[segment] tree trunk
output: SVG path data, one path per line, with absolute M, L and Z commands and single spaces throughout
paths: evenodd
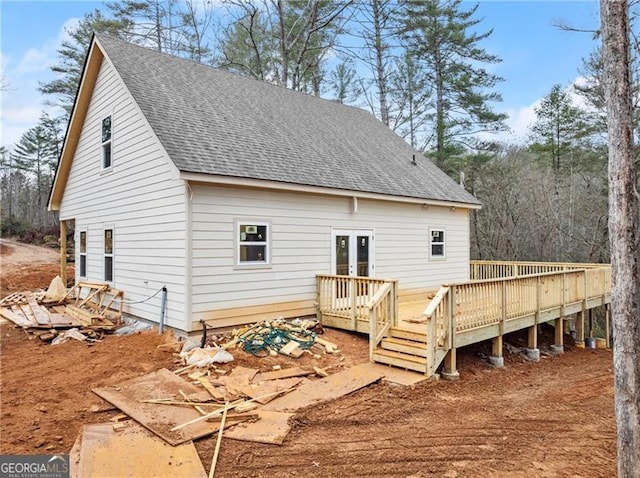
M 381 15 L 383 14 L 379 0 L 372 0 L 372 8 L 374 27 L 376 66 L 376 80 L 378 88 L 378 94 L 381 120 L 385 125 L 389 126 L 389 112 L 387 102 L 386 76 L 384 66 L 384 49 L 382 39 Z
M 613 357 L 615 389 L 615 408 L 618 431 L 618 474 L 621 478 L 640 476 L 640 288 L 639 264 L 640 242 L 638 201 L 635 194 L 636 188 L 633 147 L 632 101 L 630 67 L 628 2 L 624 0 L 600 0 L 603 53 L 605 98 L 607 110 L 609 145 L 609 233 L 613 276 L 612 285 L 612 309 L 614 344 Z

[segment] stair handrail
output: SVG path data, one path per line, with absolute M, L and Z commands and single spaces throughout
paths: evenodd
M 386 298 L 390 295 L 394 288 L 394 283 L 388 282 L 381 287 L 371 298 L 366 305 L 368 315 L 370 330 L 369 334 L 370 360 L 373 360 L 373 354 L 378 344 L 382 339 L 386 331 L 384 326 L 382 331 L 378 331 L 378 307 L 382 302 Z
M 426 345 L 427 350 L 426 375 L 432 375 L 439 364 L 436 363 L 436 352 L 440 344 L 442 348 L 446 343 L 446 336 L 449 329 L 447 322 L 448 317 L 445 309 L 448 303 L 447 300 L 450 288 L 449 286 L 442 286 L 431 300 L 424 310 L 423 315 L 427 320 L 426 325 L 427 344 Z M 442 337 L 437 336 L 440 331 L 442 331 Z

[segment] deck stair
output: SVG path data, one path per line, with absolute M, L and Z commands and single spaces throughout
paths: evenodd
M 426 334 L 393 327 L 389 329 L 389 335 L 382 340 L 379 347 L 377 347 L 373 354 L 373 359 L 377 362 L 395 366 L 425 373 L 427 369 L 427 338 Z

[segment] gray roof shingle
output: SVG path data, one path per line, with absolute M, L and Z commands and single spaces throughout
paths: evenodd
M 478 204 L 478 200 L 466 191 L 372 115 L 366 111 L 234 74 L 101 35 L 96 35 L 97 41 L 120 75 L 176 166 L 181 171 L 274 181 L 404 197 Z M 410 164 L 414 153 L 417 159 L 417 165 Z

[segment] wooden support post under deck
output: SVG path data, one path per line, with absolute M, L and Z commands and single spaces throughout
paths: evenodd
M 66 221 L 60 219 L 60 276 L 66 288 L 67 280 L 67 228 Z
M 585 348 L 584 335 L 584 312 L 578 312 L 576 315 L 576 340 L 575 345 L 579 348 Z
M 499 368 L 504 366 L 504 360 L 502 351 L 503 349 L 503 337 L 504 336 L 500 335 L 492 339 L 492 353 L 490 358 L 489 356 L 489 360 L 492 365 Z
M 562 353 L 564 349 L 563 346 L 563 336 L 564 332 L 563 327 L 563 322 L 564 318 L 561 317 L 555 320 L 555 343 L 551 347 L 552 350 L 557 353 Z
M 456 367 L 456 348 L 451 348 L 445 357 L 444 362 L 444 366 L 442 376 L 444 379 L 453 381 L 459 379 L 459 374 Z
M 533 325 L 528 328 L 528 345 L 526 353 L 526 356 L 528 360 L 536 362 L 540 360 L 540 352 L 538 348 L 537 340 L 538 336 L 538 325 Z

